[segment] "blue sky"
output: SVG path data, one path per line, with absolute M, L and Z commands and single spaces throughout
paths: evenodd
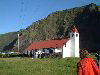
M 92 3 L 96 3 L 94 4 L 100 5 L 100 0 L 0 0 L 0 34 L 3 34 L 9 32 L 17 31 L 21 29 L 23 29 L 27 27 L 33 23 L 31 22 L 34 22 L 41 19 L 46 17 L 49 14 L 56 11 L 61 10 L 72 8 L 86 5 Z

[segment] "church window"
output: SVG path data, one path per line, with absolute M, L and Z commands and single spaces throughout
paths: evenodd
M 78 34 L 76 34 L 76 37 L 78 37 Z
M 74 34 L 72 34 L 72 36 L 73 38 Z

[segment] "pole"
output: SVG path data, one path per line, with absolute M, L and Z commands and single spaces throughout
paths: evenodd
M 18 34 L 18 53 L 19 51 L 19 32 Z

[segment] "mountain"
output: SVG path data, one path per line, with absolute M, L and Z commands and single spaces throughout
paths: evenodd
M 99 41 L 100 35 L 100 6 L 98 6 L 95 4 L 91 3 L 91 4 L 85 6 L 79 7 L 77 7 L 73 8 L 60 11 L 57 11 L 50 14 L 45 18 L 32 23 L 33 24 L 29 26 L 25 29 L 21 29 L 21 30 L 17 32 L 15 32 L 20 34 L 20 51 L 23 51 L 30 43 L 43 40 L 48 40 L 57 38 L 61 38 L 65 36 L 69 37 L 69 30 L 72 25 L 76 25 L 77 28 L 80 34 L 80 49 L 85 48 L 92 52 L 94 52 L 99 51 L 100 45 L 100 39 Z M 3 45 L 0 45 L 1 49 L 6 50 L 12 50 L 17 51 L 17 41 L 18 43 L 17 37 L 14 38 L 12 37 L 9 38 L 13 38 L 9 43 L 8 41 L 10 40 L 5 38 L 6 41 L 2 42 L 0 41 L 1 44 L 4 43 Z M 2 34 L 6 36 L 8 34 Z M 4 38 L 2 37 L 0 39 L 1 40 Z M 16 34 L 12 35 L 12 36 L 16 36 L 14 35 Z
M 6 50 L 4 49 L 4 48 L 14 41 L 17 37 L 17 32 L 11 32 L 4 34 L 0 34 L 0 51 Z M 9 49 L 5 49 L 7 50 Z M 17 40 L 16 39 L 16 41 L 17 41 Z

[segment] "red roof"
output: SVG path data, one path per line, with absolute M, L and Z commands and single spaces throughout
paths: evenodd
M 75 27 L 77 26 L 73 26 L 70 31 L 73 32 L 78 32 L 77 28 Z
M 49 40 L 38 42 L 33 42 L 30 46 L 29 44 L 28 48 L 24 49 L 27 50 L 33 50 L 45 48 L 59 48 L 63 47 L 63 45 L 70 39 L 61 39 L 59 40 Z

